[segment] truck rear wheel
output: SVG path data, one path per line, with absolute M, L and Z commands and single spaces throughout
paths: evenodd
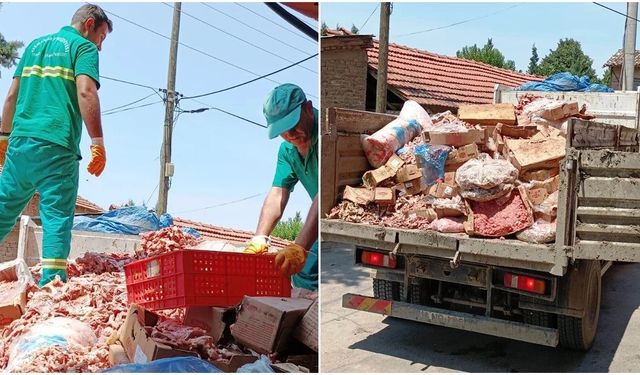
M 558 315 L 558 329 L 560 337 L 560 345 L 568 348 L 586 351 L 592 346 L 597 329 L 599 315 L 601 295 L 601 273 L 599 261 L 585 262 L 587 267 L 585 275 L 584 293 L 585 307 L 584 316 L 580 318 Z
M 399 282 L 394 282 L 386 280 L 380 279 L 373 279 L 373 287 L 374 297 L 378 299 L 388 300 L 393 301 L 401 301 L 403 297 L 404 289 L 404 285 Z
M 554 316 L 551 314 L 546 312 L 530 310 L 523 310 L 523 319 L 524 323 L 532 325 L 550 328 L 554 326 L 553 321 Z

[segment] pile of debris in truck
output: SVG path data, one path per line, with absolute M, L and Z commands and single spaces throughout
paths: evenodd
M 361 142 L 365 155 L 373 168 L 362 175 L 362 186 L 345 186 L 341 202 L 328 213 L 328 218 L 350 222 L 409 229 L 430 230 L 446 233 L 465 233 L 471 236 L 498 238 L 513 236 L 520 240 L 532 243 L 554 242 L 560 180 L 560 165 L 565 155 L 567 125 L 570 118 L 594 119 L 586 114 L 586 107 L 579 108 L 577 102 L 566 102 L 527 94 L 520 97 L 519 104 L 462 105 L 455 116 L 450 111 L 430 116 L 417 102 L 407 101 L 396 119 L 371 135 L 362 135 Z
M 63 282 L 58 278 L 41 288 L 36 287 L 41 271 L 41 266 L 28 267 L 22 259 L 0 264 L 0 367 L 3 372 L 158 372 L 165 369 L 174 372 L 235 372 L 243 366 L 242 372 L 317 372 L 317 294 L 294 289 L 288 297 L 245 296 L 234 306 L 191 306 L 186 303 L 177 308 L 159 309 L 144 308 L 145 302 L 136 303 L 127 292 L 126 268 L 142 261 L 154 259 L 163 254 L 204 250 L 184 250 L 193 247 L 207 248 L 206 243 L 173 226 L 142 234 L 141 246 L 135 254 L 115 253 L 87 253 L 69 262 L 67 268 L 68 282 Z M 243 251 L 241 247 L 231 246 L 233 252 Z M 159 263 L 150 262 L 146 267 L 150 269 Z M 239 254 L 243 256 L 259 257 L 264 255 Z

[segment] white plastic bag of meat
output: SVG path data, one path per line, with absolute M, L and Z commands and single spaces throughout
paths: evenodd
M 12 343 L 9 350 L 9 357 L 7 368 L 3 371 L 10 372 L 14 369 L 18 369 L 26 365 L 32 361 L 34 355 L 39 355 L 38 352 L 49 347 L 57 346 L 74 350 L 85 350 L 93 346 L 97 342 L 97 337 L 89 325 L 78 320 L 64 317 L 54 317 L 33 325 Z
M 431 119 L 425 110 L 417 103 L 413 101 L 406 101 L 398 117 L 372 135 L 362 135 L 361 141 L 365 154 L 370 164 L 375 168 L 377 168 L 385 164 L 390 157 L 399 149 L 419 135 L 423 129 L 431 127 Z
M 454 217 L 450 218 L 448 217 L 437 219 L 430 223 L 430 228 L 435 231 L 443 233 L 461 233 L 465 232 L 463 222 L 464 224 L 465 217 Z
M 498 186 L 506 184 L 513 184 L 516 180 L 518 176 L 518 171 L 508 160 L 492 159 L 487 153 L 482 153 L 477 158 L 469 160 L 465 163 L 456 171 L 455 178 L 456 182 L 462 190 L 466 190 L 476 188 L 487 189 L 491 189 Z
M 522 241 L 530 243 L 535 243 L 540 244 L 554 242 L 556 235 L 556 220 L 551 223 L 545 221 L 539 218 L 533 225 L 528 228 L 516 234 L 516 238 Z
M 551 217 L 557 216 L 558 199 L 559 195 L 559 191 L 555 191 L 544 199 L 544 201 L 537 205 L 533 205 L 533 211 L 537 213 L 541 213 Z

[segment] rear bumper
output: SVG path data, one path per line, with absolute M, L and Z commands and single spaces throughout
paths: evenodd
M 384 300 L 353 294 L 344 294 L 342 306 L 346 308 L 375 313 L 393 317 L 458 329 L 517 340 L 546 346 L 557 347 L 559 340 L 559 335 L 557 329 L 541 327 L 517 322 L 511 322 L 484 316 L 447 310 L 402 302 Z

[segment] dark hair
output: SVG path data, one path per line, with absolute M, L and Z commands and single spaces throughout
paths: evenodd
M 87 19 L 92 18 L 95 20 L 95 26 L 96 28 L 102 25 L 102 23 L 106 22 L 108 26 L 108 31 L 112 33 L 113 27 L 112 22 L 107 16 L 103 9 L 97 5 L 87 3 L 81 6 L 75 13 L 72 18 L 71 23 L 72 25 L 84 23 Z

